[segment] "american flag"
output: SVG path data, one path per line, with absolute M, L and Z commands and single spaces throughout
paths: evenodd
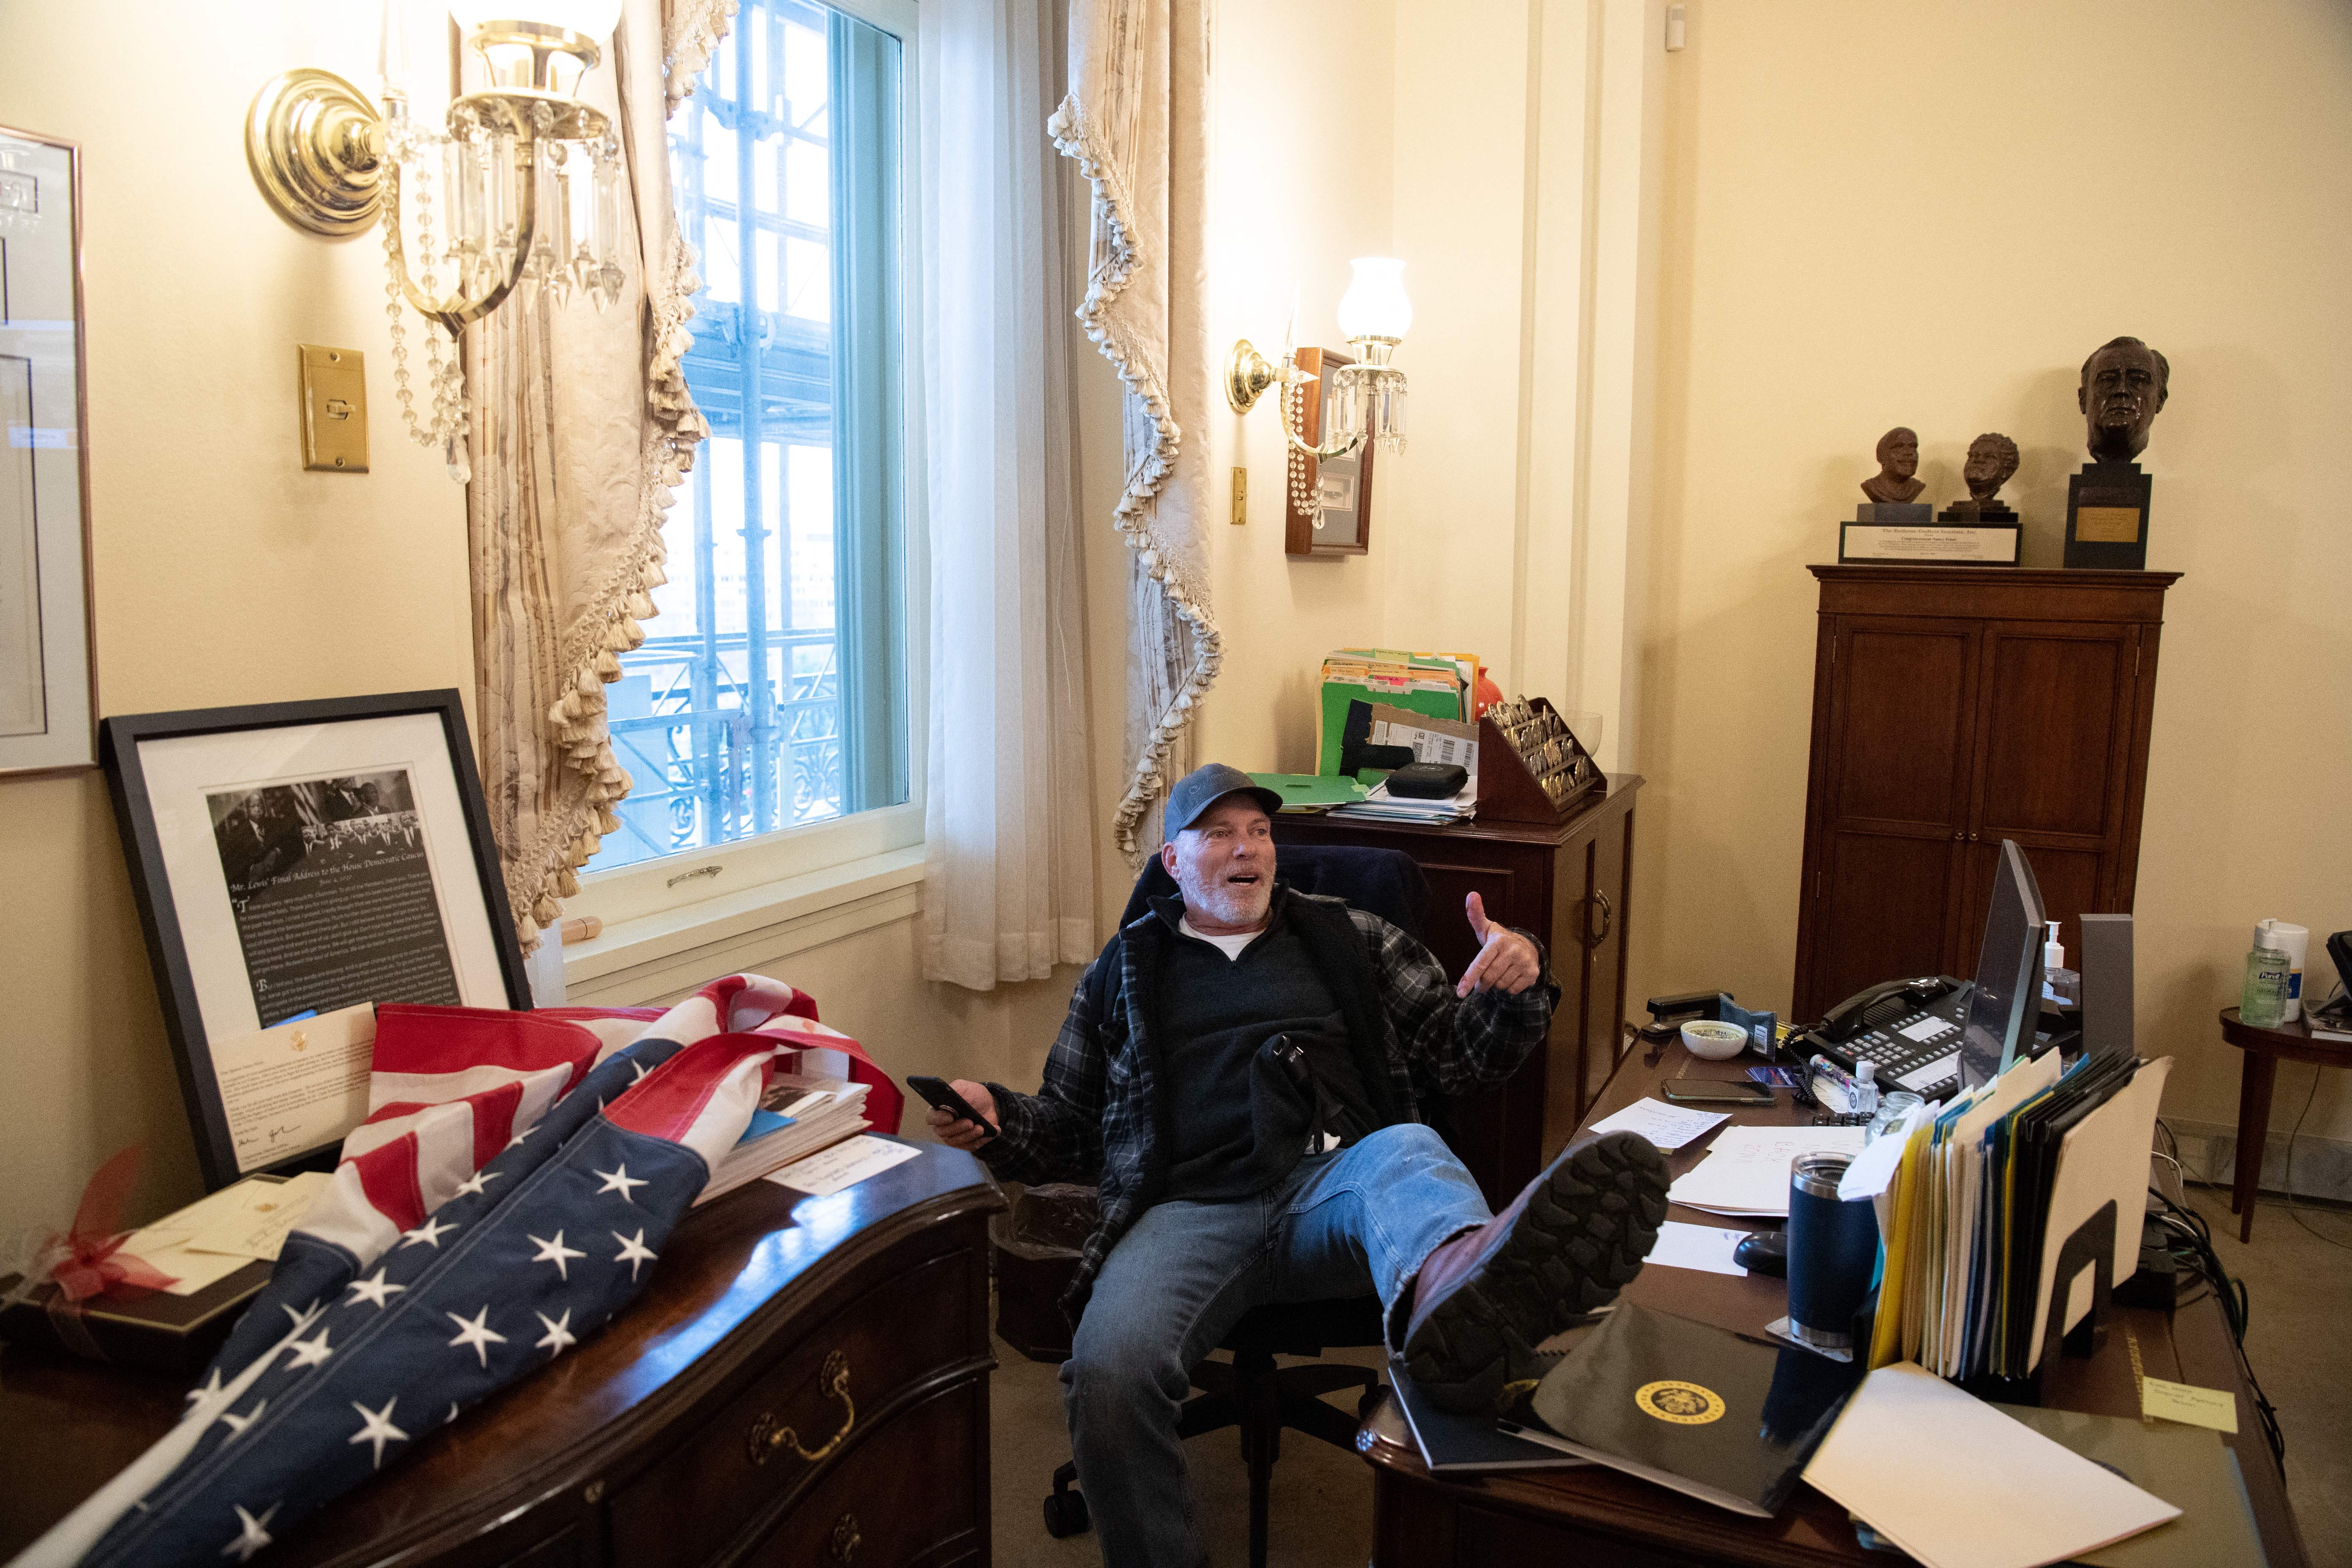
M 390 1005 L 378 1007 L 369 1118 L 348 1136 L 331 1184 L 285 1244 L 268 1285 L 240 1321 L 172 1431 L 19 1558 L 22 1566 L 244 1563 L 311 1511 L 396 1462 L 415 1442 L 505 1385 L 548 1365 L 608 1322 L 648 1282 L 670 1231 L 747 1126 L 778 1053 L 830 1049 L 852 1058 L 854 1077 L 888 1083 L 852 1040 L 817 1022 L 812 999 L 779 982 L 741 974 L 715 982 L 667 1012 L 560 1008 L 524 1013 Z M 895 1089 L 877 1110 L 894 1130 Z

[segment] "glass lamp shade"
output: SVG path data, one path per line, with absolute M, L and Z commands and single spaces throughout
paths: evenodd
M 448 8 L 462 31 L 469 37 L 488 23 L 498 21 L 527 22 L 579 34 L 602 43 L 608 38 L 618 23 L 623 0 L 458 0 Z
M 1402 341 L 1412 322 L 1412 309 L 1402 280 L 1403 260 L 1387 258 L 1360 258 L 1353 260 L 1351 283 L 1338 305 L 1338 321 L 1342 332 L 1350 341 L 1368 339 Z

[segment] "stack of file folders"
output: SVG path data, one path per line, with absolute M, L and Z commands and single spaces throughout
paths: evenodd
M 741 1139 L 719 1163 L 697 1202 L 698 1206 L 869 1128 L 862 1110 L 868 1085 L 814 1075 L 778 1072 L 774 1076 Z
M 1367 648 L 1341 648 L 1326 656 L 1320 672 L 1318 772 L 1335 776 L 1350 771 L 1341 765 L 1342 736 L 1350 702 L 1373 703 L 1458 723 L 1473 719 L 1472 692 L 1477 668 L 1476 658 L 1467 655 L 1422 654 Z
M 2086 1054 L 2063 1070 L 2056 1052 L 2026 1061 L 1948 1104 L 1910 1116 L 1886 1187 L 1874 1194 L 1886 1251 L 1871 1357 L 1874 1367 L 1908 1359 L 1947 1378 L 2027 1377 L 2041 1361 L 2063 1252 L 2079 1230 L 2113 1204 L 2112 1229 L 2098 1232 L 2113 1252 L 2113 1279 L 2119 1283 L 2136 1270 L 2148 1184 L 2153 1123 L 2171 1060 Z M 2062 1333 L 2092 1309 L 2089 1288 L 2073 1289 L 2085 1266 L 2079 1257 L 2069 1268 Z

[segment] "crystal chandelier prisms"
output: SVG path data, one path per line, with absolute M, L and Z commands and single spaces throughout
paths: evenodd
M 480 59 L 487 87 L 455 100 L 439 129 L 411 116 L 396 37 L 398 0 L 386 0 L 384 82 L 381 110 L 350 83 L 321 70 L 289 71 L 263 87 L 247 119 L 247 157 L 264 194 L 289 221 L 320 233 L 349 236 L 373 223 L 381 229 L 395 396 L 410 437 L 441 452 L 453 479 L 467 480 L 471 414 L 460 349 L 463 331 L 514 297 L 562 308 L 583 297 L 601 311 L 620 301 L 627 279 L 620 262 L 624 198 L 620 149 L 608 116 L 575 95 L 618 16 L 616 0 L 536 0 L 529 7 L 453 6 Z M 415 385 L 404 306 L 425 318 L 422 390 Z

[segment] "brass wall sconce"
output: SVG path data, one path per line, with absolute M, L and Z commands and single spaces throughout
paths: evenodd
M 438 131 L 409 117 L 399 0 L 384 0 L 382 108 L 347 80 L 321 69 L 291 69 L 262 86 L 247 117 L 247 163 L 266 201 L 289 222 L 317 234 L 343 238 L 379 224 L 385 252 L 395 389 L 405 426 L 418 444 L 441 447 L 453 479 L 470 478 L 466 440 L 471 419 L 457 344 L 466 325 L 487 317 L 519 289 L 549 289 L 560 306 L 577 289 L 602 310 L 617 301 L 627 279 L 620 265 L 620 148 L 607 116 L 575 95 L 619 17 L 622 0 L 469 0 L 449 8 L 482 63 L 488 87 L 456 99 Z M 414 405 L 401 300 L 442 331 L 425 334 L 430 410 L 421 417 Z
M 1350 285 L 1338 306 L 1339 321 L 1358 362 L 1333 370 L 1332 437 L 1318 447 L 1307 444 L 1297 433 L 1304 386 L 1318 377 L 1298 368 L 1295 346 L 1286 341 L 1280 363 L 1270 362 L 1245 339 L 1238 340 L 1228 356 L 1224 380 L 1229 405 L 1237 414 L 1247 414 L 1266 388 L 1280 384 L 1285 390 L 1276 402 L 1286 438 L 1299 453 L 1322 460 L 1346 457 L 1369 441 L 1391 452 L 1403 449 L 1406 377 L 1390 361 L 1412 322 L 1412 307 L 1402 283 L 1402 260 L 1384 258 L 1360 258 L 1353 261 Z

